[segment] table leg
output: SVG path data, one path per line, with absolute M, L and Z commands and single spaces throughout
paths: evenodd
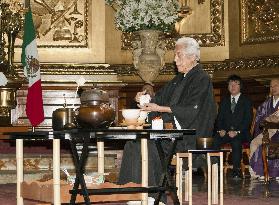
M 192 205 L 192 153 L 189 153 L 188 155 L 188 159 L 189 175 L 189 186 L 188 184 L 189 188 L 189 205 Z
M 211 154 L 207 153 L 207 158 L 208 174 L 208 205 L 211 205 L 211 162 L 210 155 Z
M 223 205 L 223 199 L 224 201 L 223 196 L 223 152 L 220 152 L 220 205 Z
M 75 167 L 77 173 L 78 166 L 78 163 L 79 159 L 78 152 L 76 146 L 76 144 L 74 140 L 71 140 L 70 142 L 73 158 L 73 160 Z M 70 204 L 75 204 L 77 194 L 77 190 L 79 187 L 80 181 L 79 183 L 79 178 L 76 178 L 72 191 L 71 195 Z
M 61 204 L 60 195 L 60 139 L 53 139 L 53 185 L 54 205 L 59 205 Z
M 177 144 L 177 140 L 174 141 L 171 146 L 170 149 L 169 153 L 165 156 L 164 151 L 161 144 L 161 141 L 157 139 L 156 141 L 155 141 L 158 152 L 160 159 L 163 173 L 160 180 L 159 186 L 167 188 L 173 200 L 173 204 L 176 205 L 180 205 L 176 186 L 172 176 L 170 176 L 170 173 L 168 169 L 171 162 L 175 153 L 176 146 Z M 155 205 L 159 204 L 159 200 L 161 199 L 163 192 L 161 191 L 160 190 L 155 200 L 154 205 Z
M 182 187 L 182 158 L 181 160 L 180 155 L 181 154 L 177 153 L 176 158 L 176 184 L 178 197 L 180 201 L 180 204 L 182 204 L 182 189 L 181 191 Z
M 17 173 L 17 205 L 23 205 L 23 198 L 21 196 L 21 184 L 23 181 L 23 171 L 24 173 L 23 166 L 23 139 L 16 139 L 16 155 Z
M 142 165 L 142 186 L 144 187 L 148 187 L 148 147 L 147 140 L 146 138 L 142 138 L 141 141 L 141 147 Z M 142 205 L 147 205 L 148 203 L 148 193 L 142 193 Z
M 184 197 L 185 201 L 189 202 L 189 170 L 183 172 L 186 174 L 184 175 L 185 177 L 185 183 L 184 181 L 185 189 L 185 195 Z M 181 205 L 182 205 L 183 200 L 182 195 L 182 188 L 181 191 L 181 197 L 179 197 L 179 200 Z M 181 176 L 181 180 L 182 182 L 182 178 Z M 181 181 L 181 185 L 182 187 L 182 183 Z M 179 196 L 179 194 L 177 195 Z
M 78 152 L 76 146 L 77 143 L 76 142 L 74 139 L 70 140 L 71 150 L 72 148 L 73 159 L 76 170 L 76 177 L 75 182 L 73 188 L 70 192 L 71 193 L 71 197 L 70 204 L 75 204 L 77 193 L 78 195 L 79 185 L 81 188 L 81 194 L 83 195 L 84 199 L 86 205 L 91 205 L 89 195 L 84 178 L 84 169 L 87 157 L 88 157 L 89 150 L 88 148 L 90 140 L 90 138 L 88 137 L 84 137 L 83 139 L 84 141 L 81 155 L 79 157 Z
M 264 126 L 263 132 L 262 145 L 262 155 L 263 165 L 264 173 L 265 183 L 267 184 L 269 183 L 269 179 L 268 162 L 267 156 L 268 150 L 268 145 L 270 142 L 268 129 Z
M 212 167 L 212 204 L 218 204 L 218 164 L 213 164 Z
M 97 143 L 98 163 L 98 173 L 100 174 L 104 174 L 104 141 L 102 141 L 98 139 Z
M 268 149 L 266 144 L 263 144 L 262 147 L 262 157 L 263 163 L 264 173 L 265 183 L 269 183 L 269 178 L 268 163 L 267 154 L 268 150 L 267 152 Z

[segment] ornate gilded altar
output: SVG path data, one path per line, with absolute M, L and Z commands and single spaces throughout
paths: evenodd
M 7 84 L 0 87 L 0 125 L 4 126 L 11 125 L 12 121 L 11 116 L 11 110 L 15 108 L 17 104 L 16 99 L 16 91 L 21 87 L 25 80 L 19 76 L 15 69 L 14 64 L 14 52 L 15 40 L 22 27 L 23 19 L 23 7 L 20 3 L 13 1 L 8 3 L 4 3 L 0 2 L 0 45 L 1 43 L 0 52 L 0 71 L 3 72 L 7 79 Z M 5 49 L 6 44 L 8 48 L 7 52 L 8 57 L 6 61 L 6 54 Z
M 114 22 L 114 10 L 105 4 L 104 0 L 30 0 L 37 31 L 37 41 L 41 64 L 41 72 L 45 113 L 47 117 L 41 127 L 51 127 L 51 113 L 56 109 L 63 106 L 64 101 L 63 94 L 65 94 L 69 104 L 79 104 L 78 100 L 74 100 L 76 86 L 75 79 L 79 76 L 83 76 L 86 80 L 86 87 L 91 88 L 94 82 L 99 87 L 109 91 L 110 99 L 116 110 L 124 108 L 133 100 L 135 92 L 139 90 L 143 82 L 139 76 L 133 64 L 131 40 L 136 37 L 128 33 L 122 33 L 116 30 Z M 176 71 L 173 62 L 173 54 L 172 50 L 175 40 L 180 36 L 189 36 L 197 39 L 201 44 L 201 62 L 206 70 L 212 77 L 217 102 L 225 93 L 225 78 L 231 74 L 238 74 L 243 78 L 248 80 L 246 92 L 257 105 L 264 100 L 268 90 L 265 86 L 268 79 L 279 76 L 279 52 L 278 29 L 270 30 L 278 24 L 278 15 L 274 17 L 273 13 L 279 14 L 278 6 L 273 6 L 269 14 L 263 11 L 278 0 L 265 0 L 261 1 L 247 0 L 180 0 L 183 7 L 180 12 L 182 18 L 177 28 L 177 32 L 169 33 L 164 40 L 168 46 L 165 55 L 165 65 L 154 82 L 156 88 L 158 88 L 174 77 Z M 23 85 L 21 89 L 17 91 L 17 105 L 13 111 L 14 117 L 13 126 L 29 125 L 25 112 L 27 86 Z M 16 38 L 14 52 L 14 69 L 21 77 L 23 70 L 20 61 L 22 39 Z M 1 34 L 1 54 L 7 53 L 7 37 Z M 253 15 L 262 15 L 262 19 L 256 19 Z M 0 62 L 3 62 L 3 55 L 0 55 Z M 259 25 L 259 29 L 255 31 L 255 25 Z M 259 9 L 254 12 L 255 8 Z

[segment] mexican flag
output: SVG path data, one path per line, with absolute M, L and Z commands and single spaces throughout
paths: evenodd
M 28 78 L 29 83 L 26 106 L 26 114 L 29 120 L 33 127 L 35 127 L 41 123 L 44 119 L 43 101 L 42 96 L 41 78 L 40 73 L 40 66 L 39 62 L 37 46 L 36 41 L 36 34 L 33 22 L 32 13 L 30 7 L 28 11 L 25 15 L 24 30 L 22 49 L 21 61 L 24 67 L 24 75 Z

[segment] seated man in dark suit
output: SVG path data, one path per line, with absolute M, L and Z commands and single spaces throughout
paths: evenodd
M 250 140 L 250 132 L 249 132 L 252 119 L 252 107 L 251 102 L 246 96 L 241 93 L 242 81 L 240 77 L 236 75 L 230 75 L 227 80 L 229 93 L 231 94 L 222 99 L 219 108 L 216 124 L 216 128 L 217 132 L 214 141 L 214 145 L 216 149 L 219 149 L 221 145 L 228 143 L 231 144 L 232 150 L 233 176 L 234 179 L 241 178 L 240 166 L 242 155 L 242 142 Z

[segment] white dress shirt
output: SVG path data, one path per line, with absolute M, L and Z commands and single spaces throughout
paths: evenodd
M 234 97 L 236 103 L 236 105 L 241 94 L 240 92 L 239 94 L 235 95 L 237 96 L 233 96 L 231 94 L 231 101 L 232 103 L 232 98 Z
M 273 95 L 273 108 L 275 108 L 279 100 L 279 96 L 276 100 L 274 96 Z

